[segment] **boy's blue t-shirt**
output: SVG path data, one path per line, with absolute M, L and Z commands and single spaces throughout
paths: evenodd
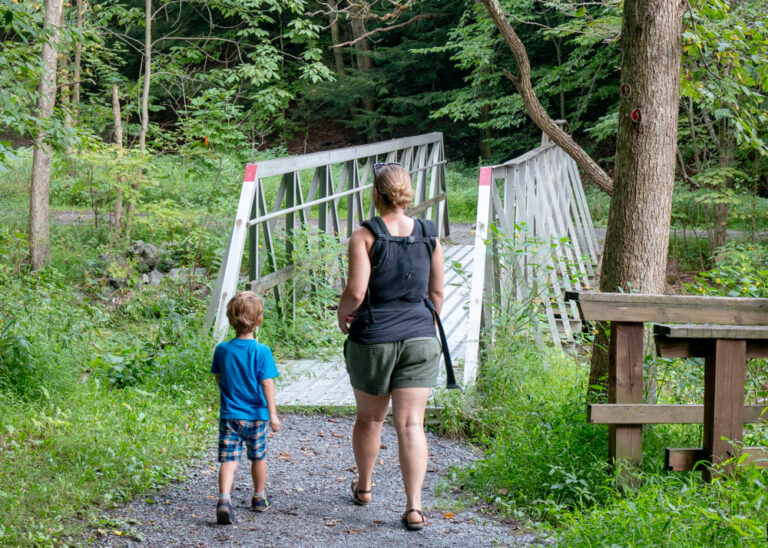
M 225 419 L 258 420 L 269 420 L 269 412 L 261 385 L 262 380 L 278 377 L 279 375 L 272 353 L 269 347 L 254 340 L 234 338 L 215 347 L 211 373 L 220 374 L 219 384 L 220 392 L 220 418 Z

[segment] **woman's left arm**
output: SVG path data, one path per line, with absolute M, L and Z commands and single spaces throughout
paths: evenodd
M 337 313 L 339 327 L 343 333 L 347 334 L 349 330 L 349 325 L 352 316 L 362 303 L 366 293 L 371 272 L 371 267 L 368 255 L 368 249 L 372 243 L 373 235 L 366 229 L 362 227 L 353 232 L 349 242 L 348 259 L 348 280 L 339 302 Z M 366 242 L 368 238 L 372 242 Z
M 430 300 L 433 304 L 438 314 L 440 313 L 443 303 L 444 297 L 443 290 L 444 276 L 443 251 L 439 239 L 436 239 L 436 244 L 432 254 L 428 291 Z

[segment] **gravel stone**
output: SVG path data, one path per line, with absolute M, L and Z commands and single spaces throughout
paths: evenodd
M 428 434 L 429 458 L 423 501 L 428 524 L 422 531 L 408 532 L 401 523 L 405 502 L 398 462 L 398 448 L 394 429 L 389 423 L 384 426 L 382 445 L 374 474 L 373 501 L 364 507 L 353 505 L 349 483 L 356 477 L 351 443 L 353 417 L 289 414 L 281 416 L 282 430 L 268 439 L 268 465 L 267 494 L 273 505 L 265 514 L 250 511 L 252 491 L 248 461 L 241 461 L 236 474 L 232 497 L 235 525 L 216 525 L 217 471 L 215 440 L 206 460 L 190 470 L 187 481 L 157 493 L 146 495 L 104 515 L 111 523 L 124 524 L 118 537 L 110 527 L 91 531 L 96 545 L 113 547 L 154 546 L 257 546 L 294 547 L 424 546 L 435 547 L 464 546 L 520 546 L 549 544 L 552 540 L 524 530 L 513 522 L 502 522 L 476 508 L 465 508 L 446 491 L 437 501 L 435 490 L 452 467 L 468 464 L 480 455 L 472 445 Z

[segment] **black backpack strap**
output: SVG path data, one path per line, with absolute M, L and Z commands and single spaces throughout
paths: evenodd
M 369 253 L 369 257 L 371 262 L 371 266 L 373 270 L 379 269 L 386 259 L 387 251 L 387 243 L 391 238 L 385 225 L 381 218 L 377 216 L 363 222 L 361 225 L 367 228 L 375 237 L 374 243 Z
M 440 335 L 442 351 L 446 370 L 446 389 L 457 389 L 461 391 L 461 389 L 456 382 L 455 375 L 453 370 L 451 357 L 446 334 L 439 315 L 432 302 L 426 297 L 424 301 L 427 307 L 432 313 L 437 323 L 438 329 Z
M 433 252 L 436 246 L 437 236 L 437 231 L 435 223 L 431 221 L 418 218 L 414 219 L 420 224 L 421 228 L 422 237 L 417 239 L 417 241 L 422 241 L 427 244 L 428 253 L 431 262 Z

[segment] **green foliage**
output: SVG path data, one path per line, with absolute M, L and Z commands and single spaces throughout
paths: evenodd
M 475 395 L 458 407 L 447 406 L 445 413 L 460 413 L 472 438 L 484 446 L 486 456 L 467 469 L 454 472 L 454 483 L 462 484 L 505 514 L 520 518 L 527 516 L 537 519 L 557 520 L 559 513 L 570 508 L 583 508 L 603 499 L 610 479 L 604 466 L 605 436 L 600 430 L 586 423 L 584 397 L 586 392 L 584 368 L 572 360 L 554 353 L 542 355 L 532 347 L 531 341 L 514 337 L 504 337 L 488 349 Z
M 704 484 L 697 473 L 672 473 L 661 469 L 665 447 L 700 446 L 701 425 L 654 425 L 644 429 L 642 470 L 638 472 L 639 488 L 626 490 L 619 488 L 607 466 L 607 428 L 587 423 L 585 414 L 589 356 L 537 349 L 529 330 L 536 325 L 528 303 L 518 301 L 494 310 L 502 329 L 494 329 L 493 344 L 487 341 L 476 389 L 466 394 L 445 394 L 440 425 L 448 434 L 464 434 L 483 446 L 485 456 L 474 464 L 451 472 L 451 481 L 476 502 L 488 502 L 500 514 L 527 521 L 550 535 L 561 546 L 758 546 L 764 543 L 767 471 L 735 460 L 738 473 L 733 478 L 721 477 L 711 484 Z M 704 378 L 701 360 L 657 359 L 645 365 L 657 369 L 659 403 L 701 403 Z M 746 279 L 763 278 L 752 286 L 764 288 L 766 247 L 731 243 L 722 248 L 716 270 L 699 276 L 707 279 L 727 273 L 739 289 Z M 762 402 L 766 395 L 766 372 L 764 360 L 751 360 L 747 372 L 747 400 Z M 745 426 L 745 445 L 758 446 L 768 444 L 768 431 L 763 424 Z M 708 290 L 714 294 L 725 294 L 725 285 Z M 512 238 L 512 251 L 526 246 Z M 723 278 L 716 281 L 718 285 L 730 283 Z
M 617 34 L 618 2 L 604 2 L 577 9 L 571 2 L 549 1 L 544 3 L 524 2 L 501 2 L 505 15 L 511 19 L 532 60 L 531 81 L 544 108 L 555 118 L 565 117 L 573 130 L 583 129 L 585 119 L 593 119 L 596 111 L 603 113 L 607 105 L 614 104 L 618 59 Z M 491 160 L 502 161 L 533 147 L 540 141 L 540 132 L 531 125 L 521 99 L 503 74 L 503 68 L 514 72 L 514 62 L 508 47 L 481 4 L 473 3 L 468 6 L 457 26 L 450 31 L 448 39 L 443 46 L 421 49 L 419 53 L 450 53 L 457 68 L 466 72 L 466 87 L 458 87 L 445 94 L 444 104 L 433 112 L 434 118 L 446 116 L 455 121 L 465 122 L 483 132 L 485 143 L 492 150 Z
M 714 268 L 697 275 L 694 283 L 685 285 L 689 292 L 705 295 L 715 295 L 735 297 L 749 297 L 768 298 L 768 247 L 764 244 L 747 244 L 731 241 L 718 249 L 717 261 Z
M 265 303 L 265 320 L 258 337 L 271 347 L 278 356 L 287 356 L 295 358 L 317 357 L 319 353 L 332 351 L 337 352 L 344 339 L 337 326 L 336 311 L 340 290 L 340 281 L 346 270 L 344 247 L 333 235 L 322 232 L 309 224 L 293 231 L 293 247 L 291 255 L 293 274 L 292 280 L 281 286 L 281 299 L 266 298 Z
M 716 0 L 694 2 L 696 9 L 688 11 L 686 15 L 691 25 L 683 34 L 684 63 L 681 91 L 684 96 L 690 97 L 710 113 L 716 122 L 727 119 L 739 145 L 759 150 L 763 154 L 768 154 L 768 146 L 764 129 L 768 123 L 768 103 L 765 99 L 765 94 L 768 89 L 768 68 L 764 60 L 768 52 L 768 19 L 761 3 L 748 1 L 737 3 Z
M 703 485 L 696 476 L 686 474 L 675 476 L 643 476 L 643 486 L 638 490 L 615 493 L 607 504 L 582 514 L 572 514 L 567 517 L 562 534 L 558 536 L 559 544 L 565 546 L 648 546 L 667 547 L 690 546 L 763 546 L 766 539 L 765 521 L 768 472 L 752 467 L 742 467 L 734 478 L 723 477 L 708 485 Z

